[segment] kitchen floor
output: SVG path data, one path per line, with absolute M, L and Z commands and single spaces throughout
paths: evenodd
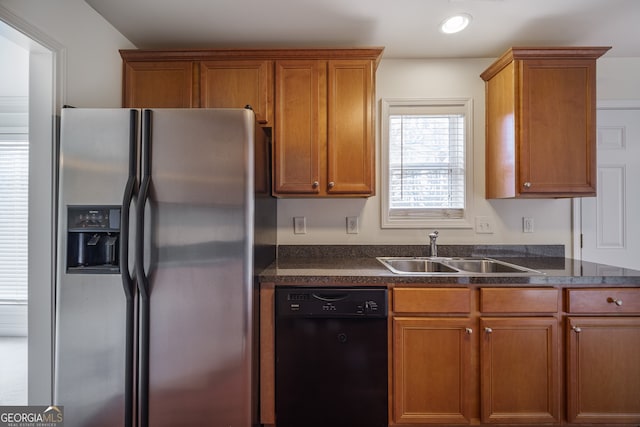
M 10 337 L 2 336 L 0 339 L 0 406 L 13 405 L 27 405 L 27 337 Z

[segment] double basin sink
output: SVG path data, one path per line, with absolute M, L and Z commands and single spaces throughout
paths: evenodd
M 395 274 L 428 276 L 433 275 L 479 276 L 526 276 L 543 275 L 544 273 L 518 265 L 484 257 L 454 257 L 450 258 L 442 257 L 378 257 L 377 259 L 389 270 Z

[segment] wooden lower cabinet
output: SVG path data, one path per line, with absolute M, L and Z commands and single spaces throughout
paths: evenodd
M 607 425 L 622 423 L 640 424 L 640 317 L 569 317 L 567 324 L 567 360 L 568 380 L 567 389 L 568 421 L 574 423 L 596 423 Z
M 469 319 L 402 317 L 395 317 L 393 321 L 393 419 L 395 423 L 451 424 L 470 423 L 471 370 L 471 351 L 472 327 Z
M 505 287 L 482 288 L 397 286 L 390 293 L 389 426 L 466 425 L 545 426 L 560 425 L 611 426 L 640 427 L 640 288 L 596 288 L 576 289 Z M 274 384 L 274 284 L 262 284 L 260 297 L 261 313 L 261 407 L 260 414 L 263 425 L 276 426 Z
M 523 423 L 527 424 L 560 423 L 560 409 L 558 322 L 556 318 L 509 317 L 507 318 L 480 318 L 481 394 L 481 419 L 483 423 Z

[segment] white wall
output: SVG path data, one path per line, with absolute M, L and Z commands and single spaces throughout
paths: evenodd
M 0 67 L 0 97 L 13 96 L 28 96 L 28 73 L 24 70 L 28 70 L 29 54 L 27 50 L 6 38 L 0 32 L 0 59 L 4 65 Z M 6 64 L 12 64 L 8 67 Z
M 439 243 L 446 244 L 562 244 L 569 248 L 571 242 L 571 203 L 567 200 L 495 200 L 487 201 L 484 197 L 485 184 L 484 177 L 484 82 L 479 76 L 494 59 L 432 60 L 388 60 L 382 59 L 377 74 L 377 101 L 378 115 L 380 108 L 379 100 L 385 98 L 472 98 L 474 111 L 473 126 L 474 199 L 473 206 L 474 216 L 487 216 L 493 221 L 494 234 L 477 234 L 472 229 L 441 229 Z M 380 200 L 377 196 L 362 200 L 346 200 L 332 199 L 311 201 L 284 199 L 279 202 L 279 225 L 278 240 L 280 244 L 425 244 L 428 240 L 427 235 L 430 230 L 402 229 L 380 229 Z M 344 218 L 348 215 L 360 215 L 360 235 L 346 235 Z M 292 231 L 292 220 L 293 216 L 307 216 L 308 234 L 295 236 Z M 534 217 L 535 223 L 535 232 L 531 234 L 522 233 L 522 216 Z M 380 183 L 380 119 L 377 128 L 377 182 Z
M 135 48 L 131 43 L 82 0 L 0 0 L 0 5 L 8 10 L 37 30 L 59 43 L 64 49 L 65 70 L 62 80 L 61 102 L 79 107 L 121 107 L 121 83 L 122 65 L 118 49 Z
M 494 234 L 477 234 L 472 230 L 441 230 L 439 241 L 444 244 L 565 244 L 567 257 L 572 255 L 572 216 L 570 200 L 485 200 L 484 194 L 484 83 L 479 75 L 494 59 L 431 60 L 388 60 L 382 59 L 377 74 L 377 100 L 384 98 L 403 98 L 472 97 L 474 104 L 474 215 L 488 216 L 494 221 L 495 230 Z M 332 199 L 323 200 L 283 199 L 279 201 L 278 244 L 421 244 L 427 241 L 428 230 L 397 230 L 380 228 L 380 202 L 378 196 L 363 200 L 353 199 L 348 200 Z M 640 100 L 640 58 L 605 58 L 598 59 L 597 100 L 629 99 Z M 345 228 L 345 216 L 360 215 L 360 235 L 347 235 Z M 293 216 L 306 216 L 308 232 L 304 235 L 293 235 Z M 522 233 L 522 216 L 534 217 L 535 223 L 535 232 L 531 234 Z M 376 127 L 377 138 L 377 169 L 379 173 L 380 125 Z
M 485 200 L 484 195 L 484 83 L 479 75 L 494 59 L 428 60 L 388 60 L 382 59 L 377 74 L 377 109 L 381 98 L 404 98 L 472 97 L 474 104 L 474 205 L 475 215 L 489 216 L 494 222 L 495 230 L 494 234 L 477 234 L 472 230 L 441 230 L 439 241 L 444 244 L 565 244 L 567 257 L 572 255 L 572 220 L 571 201 L 566 199 L 518 200 Z M 380 201 L 378 196 L 367 199 L 329 199 L 323 200 L 281 199 L 278 205 L 278 244 L 421 244 L 427 242 L 428 230 L 414 230 L 380 229 Z M 640 58 L 609 58 L 605 56 L 597 61 L 597 100 L 627 99 L 640 100 Z M 345 216 L 360 215 L 360 235 L 347 235 L 345 227 Z M 307 235 L 293 235 L 293 219 L 296 215 L 307 217 Z M 533 217 L 535 221 L 535 232 L 531 234 L 522 233 L 522 216 Z M 376 127 L 377 138 L 377 182 L 380 183 L 379 167 L 380 125 Z
M 597 77 L 597 98 L 599 101 L 606 100 L 640 100 L 640 58 L 608 58 L 605 53 L 605 56 L 598 60 Z

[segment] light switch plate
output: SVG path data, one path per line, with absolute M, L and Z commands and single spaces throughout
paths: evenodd
M 478 234 L 494 234 L 494 225 L 491 217 L 487 216 L 476 216 L 475 219 L 475 232 Z
M 523 232 L 526 233 L 533 233 L 534 231 L 534 219 L 530 217 L 523 217 Z
M 306 234 L 306 217 L 295 217 L 293 218 L 294 228 L 294 234 Z
M 359 220 L 358 216 L 350 216 L 346 217 L 346 230 L 347 234 L 358 234 L 359 232 Z

